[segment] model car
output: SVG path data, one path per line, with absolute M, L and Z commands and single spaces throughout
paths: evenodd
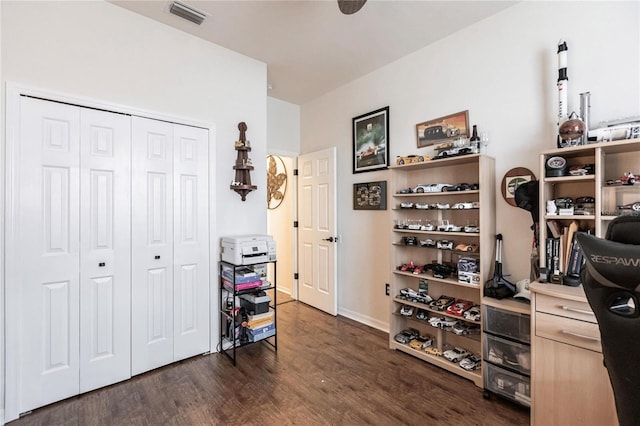
M 623 205 L 618 205 L 617 208 L 622 210 L 629 209 L 635 212 L 640 212 L 640 202 L 634 202 L 636 203 L 632 203 Z
M 411 272 L 415 269 L 415 265 L 413 262 L 409 262 L 411 263 L 401 265 L 398 269 L 403 272 Z
M 457 363 L 468 355 L 469 355 L 469 352 L 465 349 L 457 347 L 453 347 L 455 348 L 448 350 L 443 353 L 444 357 L 450 361 Z
M 437 241 L 437 248 L 443 250 L 452 250 L 453 248 L 453 241 L 445 240 L 441 240 Z
M 418 222 L 411 222 L 413 223 L 409 223 L 407 227 L 411 230 L 420 230 L 421 228 L 421 224 Z
M 406 236 L 404 237 L 403 238 L 403 242 L 405 245 L 412 246 L 417 246 L 418 242 L 416 237 L 414 236 Z
M 441 311 L 445 311 L 448 307 L 454 303 L 455 303 L 455 299 L 451 297 L 445 295 L 441 295 L 437 300 L 433 300 L 433 301 L 429 303 L 429 307 L 434 310 Z M 454 322 L 455 324 L 455 320 L 451 320 Z
M 402 189 L 400 189 L 400 190 L 396 192 L 399 194 L 410 194 L 414 191 L 410 188 L 406 188 Z
M 473 354 L 468 356 L 460 361 L 460 367 L 468 371 L 472 371 L 478 369 L 481 365 L 481 358 L 478 356 Z
M 412 316 L 413 314 L 413 307 L 408 305 L 403 305 L 400 311 L 400 314 L 404 316 Z
M 424 231 L 433 231 L 437 228 L 430 222 L 426 224 L 421 226 L 421 230 Z
M 455 246 L 455 250 L 460 251 L 470 252 L 474 252 L 478 251 L 478 245 L 474 243 L 461 243 Z
M 442 352 L 435 346 L 430 346 L 426 348 L 425 347 L 425 352 L 432 355 L 438 356 L 442 356 Z
M 400 208 L 405 209 L 409 209 L 414 208 L 414 203 L 410 202 L 403 202 L 400 204 Z
M 458 191 L 477 190 L 479 189 L 479 184 L 477 183 L 470 184 L 468 183 L 461 183 L 456 185 L 455 184 L 457 192 Z
M 439 226 L 438 224 L 437 230 L 443 232 L 452 232 L 452 231 L 456 226 L 452 224 L 450 224 L 448 220 L 443 220 L 441 224 Z
M 398 342 L 403 344 L 407 344 L 412 340 L 418 337 L 419 335 L 419 331 L 413 328 L 409 328 L 404 330 L 394 336 L 394 339 Z
M 439 183 L 434 183 L 430 184 L 420 184 L 413 188 L 413 192 L 418 193 L 429 193 L 444 192 L 451 191 L 455 190 L 455 186 L 449 184 Z
M 417 275 L 422 273 L 423 271 L 423 267 L 418 265 L 414 268 L 413 273 Z
M 430 208 L 430 205 L 427 203 L 415 203 L 415 209 L 420 209 L 425 210 Z
M 621 184 L 622 185 L 634 185 L 636 182 L 638 178 L 636 175 L 631 172 L 626 172 L 623 176 L 618 179 L 615 180 L 611 179 L 606 181 L 606 184 L 609 185 Z
M 462 316 L 464 312 L 473 306 L 473 302 L 461 299 L 457 299 L 454 304 L 450 305 L 447 309 L 447 313 L 458 316 Z
M 463 335 L 474 334 L 479 333 L 480 330 L 479 325 L 469 324 L 462 322 L 458 322 L 458 323 L 454 325 L 451 331 L 456 334 L 459 335 Z
M 480 231 L 479 226 L 475 225 L 468 225 L 464 227 L 464 232 L 469 233 L 479 233 Z
M 443 264 L 432 263 L 427 266 L 432 272 L 433 277 L 443 279 L 457 272 L 456 268 L 452 266 Z
M 447 203 L 436 203 L 436 209 L 450 209 L 450 205 Z
M 460 129 L 455 126 L 443 122 L 425 128 L 423 132 L 424 139 L 431 140 L 435 140 L 448 138 L 456 136 L 460 134 Z
M 469 146 L 465 146 L 463 147 L 455 147 L 443 150 L 438 153 L 435 158 L 445 158 L 453 156 L 458 156 L 463 155 L 470 154 L 474 152 L 473 148 Z
M 408 300 L 411 300 L 416 297 L 418 293 L 413 289 L 411 288 L 404 288 L 400 290 L 400 296 Z
M 473 204 L 470 202 L 459 202 L 450 207 L 453 209 L 471 209 L 473 208 Z
M 407 156 L 400 156 L 396 157 L 396 164 L 399 165 L 409 164 L 427 161 L 431 158 L 427 156 L 417 155 L 409 155 Z
M 479 201 L 476 201 L 472 202 L 472 208 L 475 209 L 479 209 L 480 207 L 480 203 Z
M 420 243 L 421 247 L 436 247 L 436 242 L 432 239 L 427 239 L 425 240 L 420 240 Z
M 443 317 L 431 317 L 428 321 L 430 325 L 436 328 L 441 328 L 441 329 L 453 327 L 457 322 L 457 320 L 451 318 Z
M 421 350 L 422 348 L 422 341 L 421 343 L 418 339 L 414 339 L 409 342 L 409 346 L 413 349 L 417 350 Z
M 409 345 L 412 348 L 418 350 L 423 350 L 428 347 L 432 345 L 432 339 L 428 336 L 420 336 L 410 342 Z
M 463 313 L 463 317 L 468 320 L 479 321 L 480 321 L 481 317 L 481 313 L 480 308 L 478 305 L 474 305 L 468 310 Z
M 426 310 L 422 309 L 418 309 L 417 313 L 416 314 L 416 319 L 421 320 L 427 320 L 428 318 L 428 313 Z

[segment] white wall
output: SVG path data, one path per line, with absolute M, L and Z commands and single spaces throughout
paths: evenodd
M 390 150 L 391 162 L 397 156 L 430 151 L 416 148 L 415 123 L 469 109 L 470 124 L 477 124 L 480 131 L 490 131 L 489 155 L 496 157 L 496 192 L 506 171 L 514 167 L 526 167 L 538 173 L 538 152 L 555 147 L 557 104 L 557 41 L 563 37 L 568 43 L 569 91 L 570 110 L 579 110 L 578 93 L 589 90 L 592 95 L 592 122 L 640 114 L 639 2 L 557 2 L 523 2 L 325 95 L 301 107 L 301 154 L 338 145 L 338 232 L 343 236 L 339 246 L 338 276 L 340 313 L 383 329 L 388 328 L 388 300 L 384 295 L 384 282 L 390 279 L 390 218 L 388 212 L 356 212 L 352 210 L 352 183 L 390 179 L 388 170 L 352 175 L 351 117 L 390 105 Z M 503 261 L 505 272 L 512 274 L 513 281 L 528 277 L 532 234 L 529 228 L 532 222 L 528 212 L 509 205 L 497 195 L 496 216 L 497 231 L 505 236 Z
M 242 202 L 237 194 L 229 189 L 229 183 L 234 177 L 233 165 L 236 157 L 234 142 L 238 137 L 237 123 L 244 120 L 248 126 L 247 137 L 252 143 L 251 158 L 258 160 L 266 157 L 267 120 L 266 69 L 265 64 L 158 23 L 106 2 L 30 1 L 1 1 L 1 104 L 5 102 L 5 83 L 9 81 L 74 97 L 94 99 L 169 116 L 215 125 L 216 134 L 213 140 L 216 162 L 209 168 L 215 175 L 216 186 L 210 189 L 218 207 L 212 214 L 212 226 L 216 228 L 215 248 L 220 235 L 266 232 L 266 173 L 264 161 L 254 161 L 256 169 L 251 178 L 258 190 L 248 195 L 246 202 Z M 216 251 L 210 254 L 214 273 L 218 255 Z M 0 163 L 0 175 L 4 176 L 4 158 Z

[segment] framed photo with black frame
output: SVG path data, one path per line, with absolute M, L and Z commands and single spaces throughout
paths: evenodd
M 389 168 L 389 106 L 359 116 L 352 119 L 353 123 L 353 173 L 358 173 Z
M 376 181 L 378 182 L 357 183 L 353 184 L 353 210 L 386 210 L 387 206 L 387 181 Z
M 469 137 L 469 127 L 468 110 L 460 112 L 435 119 L 416 124 L 416 131 L 417 147 L 420 148 L 442 143 L 463 137 Z

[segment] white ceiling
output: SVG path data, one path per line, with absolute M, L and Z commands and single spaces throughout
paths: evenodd
M 369 0 L 360 11 L 353 15 L 342 15 L 335 0 L 253 0 L 217 1 L 189 0 L 183 1 L 208 15 L 204 23 L 199 26 L 169 13 L 170 0 L 111 0 L 117 5 L 266 63 L 268 72 L 269 96 L 300 105 L 487 17 L 513 5 L 515 1 L 456 0 L 440 1 L 418 0 Z

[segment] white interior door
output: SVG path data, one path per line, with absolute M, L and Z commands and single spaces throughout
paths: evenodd
M 299 217 L 298 238 L 299 300 L 333 315 L 337 314 L 336 266 L 337 253 L 336 212 L 336 147 L 300 156 L 298 160 L 298 193 Z
M 138 374 L 167 364 L 173 361 L 173 212 L 173 139 L 171 123 L 137 117 L 132 117 L 132 298 L 132 375 Z
M 209 278 L 208 158 L 208 131 L 204 129 L 174 124 L 173 129 L 174 163 L 173 176 L 174 192 L 173 225 L 174 257 L 173 281 L 174 309 L 174 360 L 178 360 L 209 351 L 210 346 L 209 341 Z
M 8 323 L 18 318 L 18 332 L 19 347 L 13 355 L 18 357 L 18 414 L 77 394 L 79 390 L 79 178 L 79 131 L 80 113 L 77 107 L 25 97 L 20 98 L 20 133 L 18 151 L 19 166 L 17 188 L 17 204 L 14 220 L 18 229 L 16 238 L 18 255 L 16 274 L 8 279 L 17 280 L 16 298 L 7 303 Z
M 80 392 L 85 392 L 127 379 L 131 376 L 130 329 L 130 235 L 131 187 L 130 176 L 130 116 L 91 109 L 81 108 L 80 185 L 81 226 L 80 239 Z

